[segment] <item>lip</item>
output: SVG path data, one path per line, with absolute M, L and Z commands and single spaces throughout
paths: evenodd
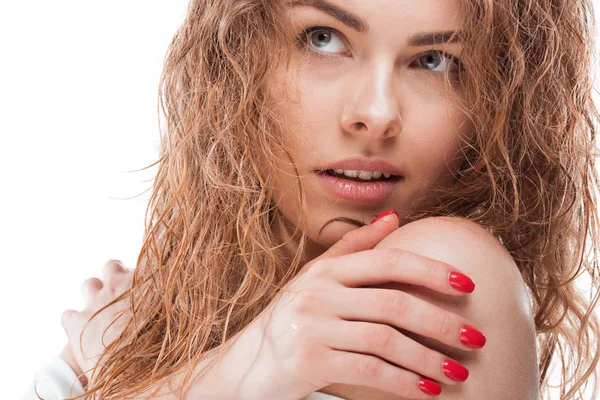
M 403 175 L 399 169 L 393 165 L 383 160 L 375 160 L 356 157 L 337 161 L 317 168 L 314 172 L 321 172 L 327 170 L 339 169 L 352 170 L 374 171 L 378 171 L 389 174 L 399 176 Z
M 403 180 L 397 177 L 387 181 L 363 182 L 358 182 L 341 178 L 322 172 L 315 172 L 319 182 L 323 187 L 327 191 L 334 196 L 341 199 L 368 204 L 376 204 L 381 202 L 393 194 L 396 185 Z

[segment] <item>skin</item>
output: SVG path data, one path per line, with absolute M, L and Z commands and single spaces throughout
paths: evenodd
M 539 375 L 536 350 L 536 332 L 528 289 L 513 259 L 499 241 L 479 225 L 470 221 L 448 217 L 436 217 L 422 219 L 403 226 L 395 231 L 378 244 L 375 249 L 391 248 L 402 249 L 456 266 L 474 281 L 476 289 L 466 297 L 449 297 L 423 287 L 393 282 L 371 287 L 376 288 L 397 289 L 465 318 L 488 338 L 486 344 L 482 349 L 466 351 L 440 343 L 434 339 L 401 329 L 402 334 L 460 363 L 469 370 L 469 378 L 461 383 L 442 383 L 442 393 L 435 398 L 447 400 L 495 400 L 500 399 L 539 400 Z M 319 391 L 350 400 L 400 400 L 405 398 L 374 389 L 356 385 L 333 384 Z M 393 343 L 388 350 L 403 353 L 409 349 L 395 347 Z M 450 334 L 458 335 L 457 327 L 450 327 Z
M 126 312 L 113 325 L 111 323 L 115 315 L 128 307 L 125 301 L 121 300 L 105 309 L 88 324 L 88 319 L 102 307 L 115 299 L 130 288 L 133 275 L 133 270 L 124 267 L 119 260 L 110 260 L 102 267 L 102 280 L 94 277 L 89 278 L 82 283 L 81 290 L 86 305 L 82 311 L 66 310 L 62 315 L 62 323 L 69 340 L 59 356 L 68 363 L 78 377 L 84 388 L 91 377 L 91 371 L 96 363 L 99 354 L 103 352 L 105 347 L 114 341 L 130 318 L 130 313 Z M 80 335 L 83 330 L 83 335 L 80 343 Z M 85 354 L 81 353 L 81 346 L 84 350 Z M 86 330 L 82 328 L 87 324 Z
M 439 368 L 438 374 L 442 377 L 441 360 L 450 358 L 464 365 L 469 371 L 469 378 L 461 383 L 445 378 L 441 381 L 442 393 L 438 398 L 449 400 L 487 400 L 508 399 L 531 400 L 539 398 L 535 329 L 528 291 L 512 258 L 495 237 L 474 222 L 448 217 L 424 218 L 398 228 L 391 228 L 382 239 L 376 239 L 375 249 L 400 249 L 446 263 L 450 266 L 460 266 L 460 270 L 472 278 L 476 286 L 475 291 L 465 296 L 449 296 L 422 286 L 391 282 L 366 287 L 397 290 L 417 299 L 409 301 L 415 308 L 406 309 L 407 315 L 398 315 L 396 319 L 408 321 L 411 315 L 414 323 L 414 313 L 421 316 L 425 309 L 413 302 L 422 300 L 452 313 L 446 322 L 436 317 L 417 319 L 423 328 L 437 332 L 431 337 L 425 337 L 403 329 L 396 329 L 400 334 L 390 338 L 382 349 L 380 340 L 375 348 L 383 354 L 400 356 L 406 362 L 416 348 L 401 338 L 401 334 L 431 349 L 413 362 L 432 372 Z M 94 366 L 94 357 L 84 358 L 79 350 L 79 336 L 86 321 L 103 305 L 117 297 L 131 284 L 131 273 L 116 269 L 110 262 L 104 268 L 104 283 L 93 277 L 84 283 L 83 290 L 86 306 L 82 312 L 67 311 L 63 315 L 63 324 L 69 338 L 69 346 L 60 356 L 86 371 Z M 369 386 L 334 383 L 318 390 L 349 400 L 396 400 L 428 397 L 418 396 L 417 381 L 420 376 L 416 374 L 412 383 L 403 379 L 398 385 L 414 386 L 414 397 L 403 397 Z M 88 355 L 100 354 L 115 336 L 108 332 L 103 345 L 99 338 L 116 311 L 109 308 L 103 311 L 84 332 L 82 345 Z M 487 344 L 481 349 L 470 349 L 465 346 L 457 346 L 459 326 L 464 321 L 482 331 L 487 337 Z M 352 233 L 367 229 L 363 239 L 357 241 L 358 235 L 336 244 L 338 248 L 347 247 L 347 254 L 369 247 L 365 241 L 374 240 L 370 224 Z M 437 281 L 439 287 L 445 286 L 445 274 L 434 263 L 426 278 L 428 282 Z M 412 269 L 400 257 L 396 263 L 386 263 L 384 275 L 398 268 Z M 320 336 L 332 331 L 322 322 L 311 335 Z M 320 306 L 319 317 L 332 313 L 323 306 L 332 307 L 329 299 Z M 346 365 L 347 375 L 356 377 L 358 365 Z M 230 366 L 223 371 L 226 375 L 239 376 L 239 371 Z M 248 358 L 233 352 L 232 357 L 235 365 Z M 335 290 L 322 292 L 322 297 L 340 293 L 337 286 Z M 168 392 L 163 395 L 153 395 L 149 398 L 172 399 Z M 373 337 L 358 337 L 364 344 L 372 341 Z M 213 393 L 228 393 L 226 388 L 216 388 Z M 202 390 L 189 398 L 197 398 L 206 392 Z M 228 378 L 220 377 L 215 382 L 229 382 Z M 413 264 L 418 261 L 413 256 L 407 258 Z M 329 271 L 334 274 L 340 269 L 334 268 Z
M 433 201 L 425 195 L 436 185 L 449 185 L 462 160 L 461 136 L 469 137 L 468 126 L 458 107 L 461 92 L 445 85 L 443 72 L 452 62 L 431 51 L 439 49 L 458 58 L 463 49 L 460 42 L 416 47 L 407 45 L 408 38 L 417 33 L 461 30 L 462 18 L 458 2 L 449 0 L 425 0 L 417 2 L 406 0 L 328 0 L 332 4 L 363 19 L 371 27 L 369 32 L 358 33 L 317 8 L 302 6 L 288 8 L 296 33 L 312 26 L 328 27 L 327 31 L 315 30 L 309 37 L 315 40 L 323 33 L 331 33 L 330 41 L 308 42 L 309 49 L 294 48 L 291 69 L 277 68 L 273 76 L 272 97 L 281 100 L 278 109 L 286 123 L 286 140 L 291 146 L 291 156 L 300 174 L 308 213 L 311 217 L 307 223 L 301 223 L 297 213 L 301 208 L 294 167 L 287 155 L 279 154 L 279 170 L 272 172 L 275 201 L 280 212 L 275 231 L 284 240 L 297 225 L 310 239 L 305 261 L 316 258 L 357 226 L 343 221 L 329 222 L 334 218 L 342 217 L 369 223 L 374 216 L 388 209 L 397 209 L 401 220 L 413 207 L 415 201 Z M 488 339 L 485 348 L 474 351 L 459 350 L 403 330 L 405 335 L 460 362 L 470 370 L 470 377 L 466 382 L 443 385 L 442 399 L 534 399 L 538 397 L 535 330 L 527 289 L 513 260 L 496 238 L 472 222 L 448 218 L 428 218 L 400 227 L 375 248 L 400 248 L 455 265 L 476 283 L 476 291 L 467 297 L 450 298 L 419 287 L 395 283 L 372 286 L 400 290 L 469 319 Z M 377 205 L 364 205 L 334 198 L 321 188 L 313 171 L 328 162 L 356 156 L 383 159 L 398 167 L 404 178 L 389 198 Z M 403 399 L 388 393 L 354 385 L 332 384 L 319 391 L 354 400 Z M 440 56 L 433 63 L 426 55 Z
M 397 209 L 401 220 L 413 207 L 414 201 L 429 202 L 427 194 L 435 186 L 449 185 L 462 160 L 461 136 L 470 139 L 469 125 L 459 110 L 460 90 L 446 84 L 443 72 L 452 62 L 428 64 L 427 53 L 436 49 L 459 58 L 464 46 L 459 42 L 416 47 L 407 45 L 408 38 L 420 32 L 459 31 L 464 25 L 458 1 L 449 0 L 427 0 L 416 2 L 409 0 L 329 0 L 332 4 L 363 19 L 370 27 L 369 32 L 358 33 L 317 8 L 303 5 L 289 8 L 295 33 L 313 26 L 320 27 L 310 33 L 306 44 L 294 50 L 291 67 L 277 69 L 272 89 L 275 98 L 283 99 L 278 107 L 287 124 L 286 139 L 292 150 L 290 156 L 281 153 L 278 170 L 273 173 L 276 203 L 281 216 L 277 226 L 279 234 L 287 240 L 293 227 L 299 226 L 310 239 L 306 260 L 318 257 L 357 225 L 341 221 L 329 222 L 334 218 L 343 217 L 367 223 L 377 214 L 388 209 Z M 375 248 L 400 248 L 456 265 L 477 283 L 478 289 L 466 299 L 458 300 L 438 295 L 421 287 L 392 283 L 376 287 L 401 290 L 469 319 L 488 336 L 488 343 L 484 349 L 467 352 L 446 346 L 434 340 L 404 331 L 405 335 L 460 362 L 469 369 L 472 378 L 463 383 L 443 386 L 442 399 L 534 399 L 538 397 L 538 375 L 534 325 L 528 292 L 515 263 L 497 239 L 479 226 L 469 221 L 431 218 L 402 226 Z M 322 189 L 313 171 L 326 163 L 354 156 L 384 159 L 400 169 L 404 178 L 390 197 L 380 204 L 367 206 L 335 198 Z M 333 384 L 319 391 L 350 399 L 402 399 L 389 393 L 355 385 Z M 295 175 L 294 163 L 299 171 L 310 221 L 302 224 L 297 216 L 301 206 Z
M 407 45 L 407 39 L 420 32 L 455 31 L 462 27 L 462 16 L 457 2 L 444 0 L 413 1 L 405 0 L 345 1 L 337 0 L 330 3 L 363 19 L 370 27 L 369 33 L 358 33 L 324 12 L 309 6 L 290 6 L 289 10 L 294 30 L 298 34 L 310 26 L 329 27 L 329 31 L 312 31 L 305 49 L 295 48 L 290 69 L 279 67 L 274 74 L 273 96 L 282 100 L 278 107 L 286 123 L 286 139 L 292 148 L 292 157 L 297 166 L 305 193 L 310 221 L 300 226 L 312 241 L 307 253 L 308 259 L 317 257 L 356 225 L 344 221 L 328 222 L 338 216 L 368 223 L 376 215 L 388 209 L 396 209 L 401 219 L 412 209 L 415 198 L 427 193 L 432 185 L 449 185 L 461 161 L 460 134 L 469 135 L 465 118 L 458 110 L 458 93 L 445 86 L 443 71 L 453 69 L 452 62 L 444 57 L 439 50 L 458 58 L 463 47 L 459 42 L 416 47 Z M 313 171 L 326 163 L 356 156 L 386 160 L 400 169 L 404 178 L 391 197 L 377 205 L 366 205 L 335 198 L 321 187 Z M 283 218 L 279 226 L 279 234 L 286 238 L 292 228 L 299 225 L 298 211 L 300 206 L 294 168 L 288 157 L 282 154 L 278 164 L 282 168 L 273 173 L 276 203 Z M 329 32 L 329 39 L 320 36 Z

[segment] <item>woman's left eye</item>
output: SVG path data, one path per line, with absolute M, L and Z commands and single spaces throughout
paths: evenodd
M 415 61 L 421 66 L 427 68 L 431 66 L 432 67 L 431 71 L 436 72 L 443 73 L 450 68 L 449 72 L 453 73 L 457 73 L 460 68 L 462 67 L 460 61 L 455 57 L 451 55 L 447 54 L 442 51 L 438 50 L 431 50 L 419 56 Z M 441 67 L 441 70 L 438 69 Z

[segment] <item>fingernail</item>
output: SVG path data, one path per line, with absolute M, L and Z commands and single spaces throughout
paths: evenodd
M 456 271 L 452 271 L 449 276 L 449 282 L 451 286 L 460 291 L 464 292 L 469 293 L 473 292 L 475 286 L 471 279 L 463 274 Z
M 460 339 L 462 343 L 470 347 L 475 348 L 480 348 L 484 346 L 486 342 L 486 338 L 481 332 L 474 328 L 468 325 L 463 325 L 460 332 Z
M 425 378 L 420 378 L 418 385 L 419 385 L 419 389 L 425 393 L 431 395 L 439 395 L 441 392 L 441 387 L 436 382 L 429 380 Z
M 371 222 L 371 224 L 384 217 L 393 213 L 399 216 L 397 211 L 393 210 L 390 210 L 383 212 L 375 217 Z
M 443 363 L 443 370 L 446 376 L 454 380 L 462 382 L 466 380 L 469 375 L 469 371 L 465 367 L 458 363 L 450 359 L 446 359 Z

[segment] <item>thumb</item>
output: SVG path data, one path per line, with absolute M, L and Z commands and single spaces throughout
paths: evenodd
M 61 321 L 63 328 L 69 339 L 71 339 L 72 334 L 76 328 L 77 322 L 77 317 L 79 313 L 78 311 L 70 309 L 66 309 L 61 316 Z
M 357 229 L 352 230 L 343 235 L 343 237 L 322 254 L 314 260 L 339 256 L 356 252 L 373 249 L 376 245 L 397 228 L 399 224 L 399 214 L 394 210 L 390 210 L 380 214 L 368 225 L 363 226 Z

